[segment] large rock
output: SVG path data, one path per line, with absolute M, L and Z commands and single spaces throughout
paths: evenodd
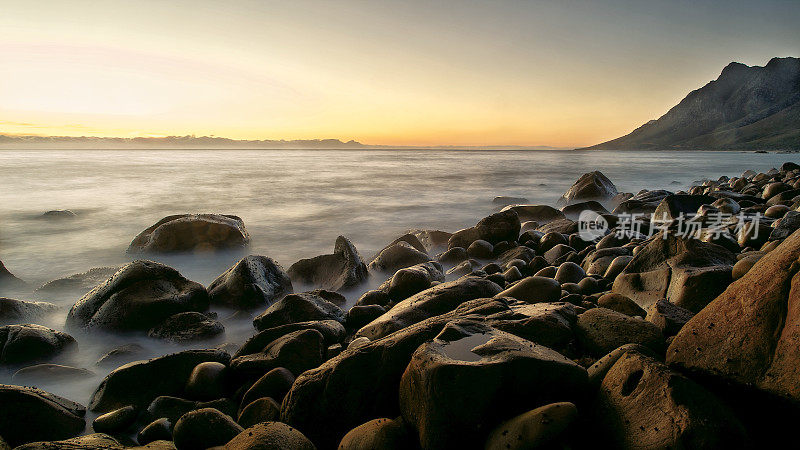
M 468 276 L 449 282 L 443 283 L 421 292 L 400 302 L 388 311 L 359 330 L 355 335 L 366 337 L 373 340 L 386 336 L 396 331 L 433 316 L 439 315 L 453 310 L 465 301 L 485 297 L 492 297 L 501 291 L 500 287 L 493 282 L 483 278 Z
M 288 295 L 268 308 L 253 320 L 255 328 L 261 331 L 266 329 L 288 324 L 311 321 L 326 320 L 334 320 L 345 323 L 345 312 L 336 305 L 321 296 L 311 292 L 300 293 Z
M 268 306 L 293 291 L 292 281 L 280 265 L 270 258 L 263 256 L 250 255 L 244 258 L 212 282 L 208 287 L 210 303 L 234 308 L 249 309 Z
M 614 281 L 612 290 L 632 299 L 645 309 L 662 298 L 667 298 L 670 302 L 694 312 L 699 311 L 724 290 L 732 280 L 732 268 L 736 261 L 735 255 L 723 247 L 690 238 L 677 237 L 674 233 L 660 233 L 652 238 L 634 257 Z
M 147 331 L 177 313 L 191 311 L 205 311 L 208 307 L 208 294 L 202 285 L 184 278 L 177 270 L 162 264 L 150 261 L 135 261 L 126 265 L 102 284 L 97 286 L 74 304 L 67 316 L 66 325 L 71 328 L 102 329 L 114 331 Z
M 266 346 L 261 352 L 240 356 L 231 360 L 231 370 L 239 377 L 244 379 L 257 377 L 275 368 L 284 367 L 294 374 L 298 374 L 318 366 L 324 361 L 326 346 L 322 335 L 319 331 L 312 329 L 306 329 L 293 332 L 279 338 Z
M 504 210 L 504 211 L 493 214 L 482 219 L 473 227 L 460 230 L 453 234 L 448 241 L 448 248 L 459 247 L 468 248 L 475 240 L 484 240 L 494 245 L 502 241 L 515 242 L 519 236 L 521 224 L 516 212 L 512 210 Z
M 552 302 L 558 301 L 561 295 L 561 286 L 559 282 L 551 278 L 539 276 L 531 276 L 523 279 L 512 286 L 496 294 L 497 297 L 509 297 L 529 303 Z
M 19 324 L 19 323 L 36 321 L 53 312 L 57 309 L 56 305 L 48 302 L 36 302 L 24 301 L 15 299 L 0 297 L 0 325 L 11 324 Z
M 654 213 L 656 220 L 674 220 L 678 219 L 682 216 L 686 221 L 696 214 L 701 205 L 705 204 L 709 205 L 718 199 L 710 196 L 703 195 L 673 194 L 665 197 L 659 204 Z
M 291 279 L 295 282 L 334 291 L 351 288 L 363 283 L 368 277 L 367 268 L 353 244 L 343 236 L 339 236 L 336 241 L 333 254 L 323 255 L 308 259 L 302 259 L 291 266 L 287 272 Z
M 263 422 L 246 429 L 240 433 L 224 446 L 224 450 L 282 450 L 286 449 L 297 450 L 315 450 L 315 446 L 299 431 L 284 423 L 278 422 Z
M 800 385 L 797 381 L 800 377 L 800 302 L 800 231 L 796 231 L 775 249 L 765 255 L 743 276 L 732 284 L 712 302 L 685 324 L 668 349 L 667 360 L 671 364 L 691 372 L 737 384 L 752 386 L 800 405 Z
M 213 408 L 204 408 L 184 414 L 176 423 L 173 432 L 173 439 L 177 450 L 201 450 L 226 444 L 244 430 L 231 417 Z
M 157 396 L 181 396 L 192 372 L 198 364 L 209 361 L 214 362 L 219 362 L 226 365 L 230 362 L 230 354 L 217 350 L 189 350 L 144 361 L 137 361 L 122 366 L 111 372 L 100 384 L 93 394 L 88 407 L 93 411 L 104 413 L 126 406 L 132 405 L 139 409 L 146 408 Z
M 393 276 L 379 287 L 379 290 L 386 293 L 389 299 L 396 301 L 400 301 L 431 287 L 434 282 L 445 282 L 445 277 L 441 263 L 433 261 L 428 262 L 401 269 L 395 272 Z
M 84 417 L 86 410 L 84 406 L 38 389 L 18 386 L 0 385 L 0 435 L 10 446 L 16 446 L 35 441 L 67 439 L 79 434 L 85 429 L 85 422 Z
M 570 204 L 581 201 L 595 200 L 598 201 L 607 201 L 618 194 L 616 187 L 605 175 L 598 171 L 593 171 L 582 175 L 567 191 L 558 201 L 562 204 Z
M 618 359 L 605 376 L 601 384 L 595 409 L 595 420 L 607 439 L 604 445 L 610 448 L 631 449 L 654 448 L 716 449 L 721 448 L 747 448 L 748 441 L 742 426 L 729 410 L 713 395 L 694 382 L 651 357 L 642 354 L 636 351 L 629 351 Z
M 652 323 L 639 318 L 632 317 L 606 308 L 593 308 L 578 316 L 577 325 L 577 333 L 578 339 L 582 346 L 596 357 L 600 357 L 623 345 L 631 343 L 640 344 L 660 353 L 664 350 L 665 340 L 659 328 Z
M 148 337 L 181 343 L 212 339 L 224 333 L 225 329 L 221 323 L 213 318 L 197 312 L 184 312 L 173 315 L 160 324 L 148 331 Z
M 65 333 L 34 324 L 23 324 L 21 325 L 9 325 L 0 327 L 0 365 L 12 365 L 27 364 L 54 358 L 65 353 L 77 351 L 77 343 L 73 337 Z
M 342 323 L 335 320 L 317 320 L 319 321 L 298 322 L 265 329 L 250 337 L 237 351 L 234 355 L 234 358 L 240 356 L 262 352 L 267 346 L 277 339 L 292 332 L 307 329 L 314 329 L 320 332 L 324 339 L 326 345 L 332 345 L 341 342 L 345 337 L 346 331 Z
M 368 266 L 369 270 L 392 273 L 400 269 L 427 262 L 431 259 L 425 251 L 419 249 L 405 241 L 399 241 L 385 248 L 374 257 Z M 419 247 L 425 248 L 419 243 Z
M 184 214 L 168 216 L 162 219 L 136 236 L 128 248 L 128 253 L 140 253 L 144 252 L 161 253 L 203 251 L 210 251 L 244 247 L 249 245 L 250 238 L 241 218 L 231 215 L 205 214 Z
M 413 355 L 400 383 L 400 407 L 404 420 L 417 430 L 422 448 L 428 449 L 449 448 L 466 448 L 483 441 L 496 423 L 528 410 L 533 405 L 541 405 L 557 401 L 574 401 L 582 396 L 588 385 L 585 369 L 553 350 L 476 322 L 467 320 L 449 323 L 435 339 L 422 345 Z

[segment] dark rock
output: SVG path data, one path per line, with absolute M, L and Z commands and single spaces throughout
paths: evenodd
M 78 217 L 73 211 L 66 209 L 62 210 L 52 210 L 44 212 L 40 217 L 47 219 L 59 220 L 66 219 L 74 219 Z
M 348 328 L 357 329 L 366 325 L 386 312 L 386 311 L 381 305 L 368 305 L 364 306 L 355 306 L 348 311 L 347 322 Z
M 453 247 L 442 253 L 436 257 L 438 261 L 443 264 L 454 264 L 459 263 L 468 259 L 468 255 L 466 249 L 462 247 Z
M 705 195 L 693 195 L 673 194 L 664 198 L 659 204 L 654 213 L 657 220 L 675 220 L 682 216 L 687 219 L 696 214 L 701 205 L 712 203 L 717 200 L 713 197 Z
M 15 449 L 26 450 L 121 450 L 125 448 L 116 438 L 102 433 L 95 433 L 87 435 L 58 441 L 48 441 L 34 442 L 20 446 Z
M 242 398 L 241 405 L 242 408 L 261 398 L 268 397 L 278 402 L 282 402 L 286 394 L 292 386 L 295 380 L 295 376 L 288 370 L 282 367 L 278 367 L 269 371 L 260 378 L 247 390 Z
M 606 308 L 593 308 L 578 316 L 576 334 L 581 345 L 590 353 L 595 356 L 600 357 L 625 344 L 632 343 L 640 344 L 652 349 L 658 353 L 663 352 L 665 344 L 664 337 L 659 329 L 653 324 L 642 319 L 635 318 Z
M 637 316 L 644 318 L 648 313 L 632 300 L 624 295 L 612 292 L 609 292 L 598 298 L 597 303 L 598 307 L 606 308 L 632 317 Z
M 117 432 L 125 430 L 135 422 L 137 415 L 137 413 L 134 407 L 130 405 L 101 415 L 93 421 L 92 427 L 96 432 L 103 433 Z
M 531 404 L 541 404 L 559 400 L 574 400 L 580 398 L 588 385 L 586 370 L 553 350 L 473 321 L 464 320 L 448 324 L 434 340 L 423 344 L 413 355 L 400 383 L 400 407 L 404 420 L 417 430 L 422 448 L 465 448 L 482 441 L 497 422 L 527 410 Z
M 560 244 L 553 247 L 549 250 L 544 253 L 544 257 L 546 261 L 550 264 L 556 265 L 559 260 L 570 253 L 575 251 L 575 249 L 567 245 L 563 244 Z
M 539 242 L 539 252 L 544 253 L 557 246 L 558 245 L 566 245 L 568 242 L 567 238 L 562 234 L 557 232 L 549 232 L 542 236 Z
M 69 311 L 66 322 L 68 327 L 93 329 L 97 328 L 115 331 L 146 331 L 158 325 L 174 314 L 190 311 L 205 311 L 208 307 L 208 296 L 204 287 L 183 277 L 178 271 L 165 265 L 149 261 L 135 261 L 126 265 L 113 276 L 81 298 Z
M 543 406 L 519 415 L 502 423 L 490 432 L 484 448 L 488 450 L 519 450 L 537 448 L 557 448 L 570 438 L 569 434 L 572 424 L 578 419 L 578 412 L 576 407 L 573 403 L 561 402 Z
M 225 446 L 225 450 L 277 450 L 281 449 L 304 450 L 315 450 L 315 446 L 299 431 L 284 423 L 278 422 L 263 422 L 246 429 L 234 438 Z
M 267 397 L 262 397 L 248 404 L 242 411 L 237 420 L 238 424 L 243 427 L 248 428 L 263 422 L 269 422 L 278 421 L 280 417 L 280 406 L 274 399 Z
M 325 353 L 327 348 L 322 335 L 319 331 L 312 329 L 305 329 L 286 334 L 266 346 L 261 352 L 237 357 L 231 361 L 231 369 L 238 378 L 248 378 L 257 376 L 278 367 L 284 367 L 293 373 L 299 374 L 307 370 L 318 366 L 324 361 Z
M 467 255 L 474 258 L 483 259 L 491 259 L 493 255 L 493 248 L 492 244 L 486 241 L 479 239 L 472 242 L 467 249 Z
M 442 267 L 438 262 L 429 262 L 398 270 L 392 277 L 379 288 L 385 291 L 392 300 L 400 301 L 431 287 L 434 282 L 445 282 L 445 277 Z
M 579 283 L 586 275 L 585 271 L 577 264 L 570 262 L 565 262 L 559 266 L 554 279 L 560 283 Z
M 330 345 L 340 342 L 344 339 L 346 332 L 345 328 L 340 322 L 333 320 L 300 322 L 288 324 L 266 329 L 249 338 L 245 344 L 235 353 L 234 358 L 245 355 L 262 352 L 267 346 L 277 339 L 285 335 L 299 330 L 312 329 L 319 331 L 321 333 L 326 344 Z
M 627 296 L 645 308 L 665 297 L 672 303 L 695 312 L 700 310 L 724 290 L 731 281 L 732 266 L 736 261 L 735 256 L 729 251 L 720 246 L 699 241 L 695 239 L 679 237 L 669 232 L 665 237 L 662 232 L 658 234 L 634 256 L 626 268 L 614 281 L 613 291 Z
M 500 287 L 493 282 L 477 277 L 465 277 L 454 281 L 443 283 L 421 292 L 400 302 L 384 314 L 371 322 L 356 333 L 357 336 L 364 336 L 374 340 L 384 336 L 430 317 L 442 314 L 453 310 L 465 301 L 483 297 L 490 297 L 500 292 Z
M 21 325 L 8 325 L 0 327 L 0 365 L 14 365 L 31 363 L 54 358 L 65 353 L 77 351 L 77 344 L 74 338 L 68 334 L 38 325 L 29 324 Z
M 162 253 L 203 251 L 210 251 L 244 247 L 249 245 L 250 239 L 241 218 L 231 215 L 205 214 L 184 214 L 165 217 L 138 235 L 131 243 L 128 249 L 128 253 L 141 253 L 145 252 Z
M 165 321 L 148 331 L 148 337 L 175 342 L 190 342 L 211 339 L 225 332 L 224 326 L 218 321 L 198 312 L 182 312 L 169 317 Z
M 558 219 L 560 220 L 555 220 L 539 227 L 537 230 L 538 231 L 545 234 L 555 232 L 567 235 L 578 232 L 578 222 L 567 219 Z
M 356 305 L 378 305 L 385 306 L 389 304 L 392 300 L 388 293 L 380 289 L 376 289 L 365 292 L 356 302 Z
M 319 296 L 309 292 L 288 295 L 272 305 L 263 313 L 255 318 L 253 322 L 256 329 L 263 330 L 283 325 L 301 322 L 324 320 L 335 320 L 341 323 L 345 323 L 345 312 L 341 308 Z
M 421 251 L 405 241 L 401 241 L 383 249 L 369 264 L 368 269 L 373 271 L 388 272 L 394 272 L 400 269 L 429 261 L 431 258 L 423 251 Z
M 169 396 L 159 396 L 151 402 L 143 416 L 145 420 L 154 420 L 158 418 L 166 418 L 171 430 L 175 423 L 184 415 L 189 412 L 206 408 L 213 408 L 218 410 L 231 417 L 235 416 L 237 411 L 237 405 L 228 399 L 219 399 L 207 402 L 192 401 L 180 398 Z
M 592 200 L 606 201 L 609 200 L 618 194 L 616 187 L 605 175 L 598 171 L 594 171 L 582 175 L 567 191 L 559 200 L 559 203 L 567 205 L 581 201 Z
M 227 388 L 228 376 L 228 366 L 219 362 L 209 361 L 198 364 L 192 371 L 186 385 L 185 392 L 188 398 L 194 400 L 212 400 L 221 398 L 225 396 Z
M 459 247 L 467 248 L 473 242 L 479 239 L 487 241 L 492 244 L 494 244 L 504 241 L 516 241 L 519 235 L 520 225 L 520 220 L 516 213 L 512 210 L 506 210 L 491 215 L 484 218 L 474 227 L 458 231 L 451 236 L 448 243 L 448 248 Z
M 592 211 L 598 214 L 611 214 L 602 204 L 594 200 L 590 201 L 587 201 L 575 203 L 562 207 L 561 210 L 564 213 L 565 217 L 571 220 L 578 220 L 582 212 L 587 211 Z
M 743 427 L 729 410 L 713 395 L 694 382 L 654 359 L 630 349 L 617 360 L 605 376 L 600 387 L 594 419 L 598 428 L 606 434 L 608 447 L 625 449 L 642 448 L 748 448 L 748 440 Z
M 769 240 L 772 241 L 785 239 L 798 229 L 800 229 L 800 212 L 796 211 L 789 211 L 780 219 L 774 227 L 769 235 Z M 770 230 L 762 231 L 765 233 Z
M 84 406 L 38 389 L 18 386 L 0 385 L 0 435 L 11 446 L 17 446 L 34 441 L 66 439 L 80 434 L 85 428 L 84 416 L 86 411 Z
M 519 205 L 509 206 L 503 209 L 504 211 L 508 210 L 516 212 L 520 221 L 533 221 L 537 222 L 541 225 L 551 222 L 551 221 L 565 218 L 564 213 L 553 207 L 546 205 Z
M 662 299 L 652 305 L 648 310 L 646 320 L 656 325 L 662 332 L 666 336 L 675 336 L 685 324 L 694 316 L 693 312 Z
M 338 448 L 340 450 L 384 449 L 387 450 L 404 450 L 418 447 L 416 434 L 407 426 L 401 418 L 396 419 L 381 418 L 370 421 L 358 426 L 347 433 L 341 441 Z
M 529 303 L 552 302 L 558 301 L 560 297 L 561 291 L 560 283 L 553 279 L 540 276 L 532 276 L 523 279 L 507 289 L 495 295 L 498 297 L 511 297 Z
M 409 230 L 408 233 L 414 235 L 424 247 L 426 252 L 430 252 L 447 246 L 449 238 L 451 237 L 452 233 L 450 233 L 438 230 L 427 230 L 415 229 L 413 230 Z
M 204 450 L 211 447 L 225 445 L 244 430 L 232 418 L 213 408 L 204 408 L 187 413 L 178 420 L 173 431 L 173 440 L 178 450 Z
M 472 273 L 476 269 L 480 267 L 480 263 L 472 258 L 457 265 L 446 272 L 446 275 L 450 275 L 452 277 L 459 278 Z
M 334 291 L 351 288 L 363 283 L 368 277 L 367 268 L 353 244 L 343 236 L 339 236 L 336 241 L 333 254 L 323 255 L 308 259 L 302 259 L 291 266 L 287 273 L 293 281 L 303 284 L 311 285 Z
M 40 297 L 56 294 L 70 293 L 78 296 L 82 296 L 93 289 L 96 286 L 104 282 L 122 268 L 120 267 L 102 267 L 98 268 L 93 268 L 85 272 L 50 281 L 35 290 L 35 294 Z
M 745 275 L 766 253 L 760 252 L 750 252 L 752 253 L 739 259 L 733 267 L 732 272 L 732 276 L 733 280 L 737 280 Z
M 244 258 L 212 282 L 208 287 L 209 300 L 211 304 L 244 309 L 268 306 L 293 291 L 292 281 L 280 265 L 269 257 L 251 255 Z
M 493 205 L 503 206 L 525 204 L 529 200 L 523 197 L 503 196 L 496 196 L 492 201 Z
M 599 359 L 591 366 L 587 370 L 590 384 L 594 387 L 599 387 L 608 372 L 624 354 L 630 351 L 635 351 L 644 355 L 650 356 L 655 358 L 656 354 L 649 348 L 639 344 L 632 343 L 623 345 L 612 351 Z
M 172 425 L 168 419 L 164 417 L 157 419 L 145 426 L 137 435 L 137 442 L 141 445 L 146 445 L 152 442 L 163 440 L 172 441 Z
M 0 325 L 25 323 L 38 320 L 57 310 L 56 305 L 48 302 L 36 302 L 24 301 L 15 299 L 0 297 Z
M 185 386 L 194 368 L 200 363 L 210 361 L 228 364 L 230 357 L 227 353 L 215 350 L 188 350 L 144 361 L 132 362 L 114 370 L 103 380 L 94 393 L 90 401 L 89 408 L 94 411 L 103 413 L 129 405 L 133 405 L 136 409 L 142 409 L 146 407 L 158 396 L 178 396 L 183 394 Z
M 12 382 L 19 385 L 37 385 L 43 383 L 49 383 L 62 382 L 64 383 L 87 380 L 95 376 L 93 372 L 86 369 L 63 365 L 55 364 L 37 364 L 22 368 L 15 372 L 12 378 Z

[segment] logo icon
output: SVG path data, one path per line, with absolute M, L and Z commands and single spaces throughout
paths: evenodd
M 603 216 L 596 212 L 591 210 L 583 210 L 578 217 L 578 232 L 579 236 L 582 240 L 592 242 L 598 240 L 607 234 L 608 230 L 608 222 Z

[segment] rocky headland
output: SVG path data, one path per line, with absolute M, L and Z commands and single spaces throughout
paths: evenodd
M 50 282 L 35 291 L 0 263 L 0 294 L 28 292 L 42 300 L 55 288 L 77 293 L 61 332 L 36 323 L 57 307 L 49 302 L 0 297 L 0 368 L 13 373 L 12 384 L 0 385 L 0 449 L 318 449 L 745 448 L 770 448 L 790 439 L 800 408 L 800 165 L 788 162 L 775 169 L 710 180 L 684 191 L 647 190 L 624 194 L 601 172 L 585 173 L 554 206 L 529 203 L 523 198 L 497 197 L 494 213 L 459 231 L 410 230 L 365 260 L 350 240 L 340 235 L 330 252 L 296 262 L 286 269 L 267 255 L 247 255 L 206 287 L 161 263 L 140 259 L 120 267 L 97 269 Z M 129 254 L 150 255 L 248 248 L 249 235 L 240 217 L 212 214 L 187 214 L 167 217 L 142 232 L 129 246 Z M 96 365 L 113 368 L 88 399 L 67 399 L 33 387 L 37 380 L 86 378 L 88 368 L 69 365 L 82 337 L 109 333 L 133 337 L 130 344 L 111 349 Z M 222 306 L 252 319 L 252 336 L 244 342 L 198 348 L 226 331 L 215 310 Z M 186 345 L 184 350 L 142 361 L 134 337 Z M 372 279 L 386 280 L 354 299 L 345 296 Z

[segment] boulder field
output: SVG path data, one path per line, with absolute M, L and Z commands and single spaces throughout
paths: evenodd
M 337 237 L 333 253 L 297 261 L 286 270 L 269 256 L 246 255 L 206 287 L 157 262 L 138 260 L 119 268 L 104 268 L 48 283 L 37 292 L 44 297 L 52 286 L 65 285 L 80 297 L 67 314 L 66 329 L 77 337 L 102 333 L 166 340 L 185 349 L 151 359 L 129 362 L 142 349 L 133 342 L 110 351 L 97 366 L 111 369 L 84 406 L 35 388 L 0 384 L 0 448 L 46 449 L 141 448 L 168 449 L 502 449 L 569 448 L 672 449 L 774 448 L 790 438 L 800 414 L 800 165 L 787 163 L 778 169 L 704 181 L 684 191 L 621 192 L 602 172 L 585 173 L 559 200 L 560 208 L 529 203 L 528 199 L 498 197 L 486 206 L 496 212 L 459 231 L 409 230 L 365 261 L 348 238 Z M 81 376 L 83 369 L 58 364 L 81 350 L 71 335 L 35 323 L 57 311 L 51 303 L 0 297 L 0 369 L 16 371 L 13 380 Z M 130 252 L 193 252 L 244 247 L 249 240 L 242 221 L 236 216 L 184 215 L 167 217 L 135 238 Z M 201 348 L 225 331 L 212 309 L 221 307 L 253 318 L 252 336 L 247 341 L 216 348 Z M 588 236 L 579 220 L 588 209 L 608 226 Z M 0 265 L 0 282 L 17 283 L 13 277 Z

